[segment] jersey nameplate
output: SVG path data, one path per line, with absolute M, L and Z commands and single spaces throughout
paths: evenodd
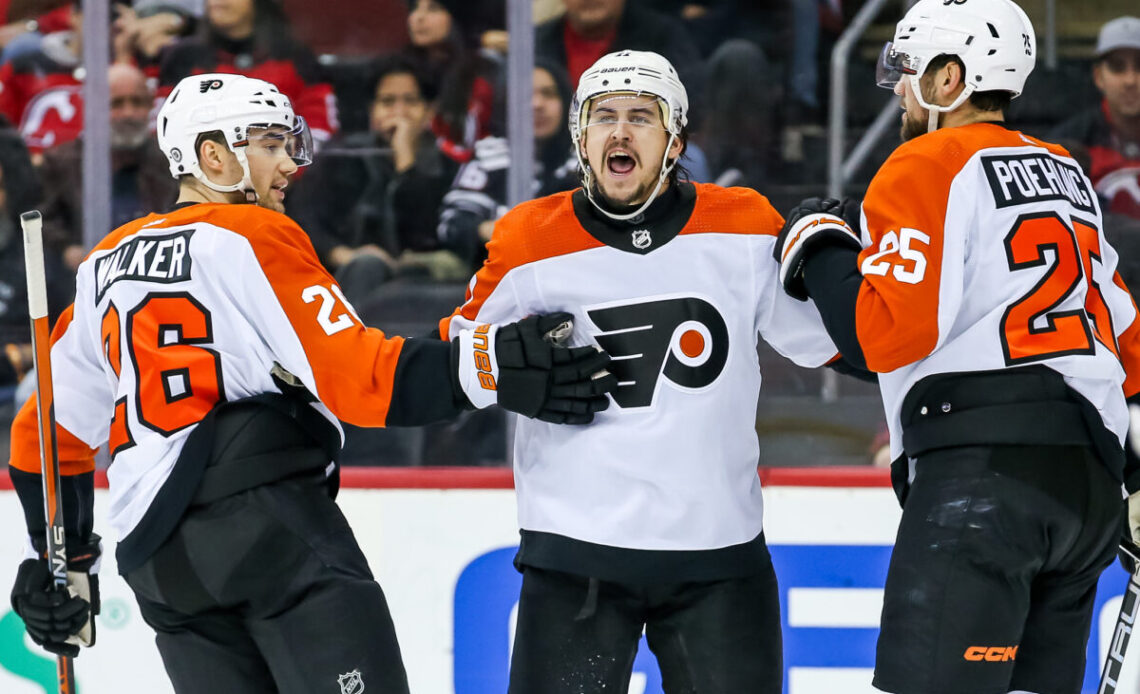
M 1076 166 L 1043 154 L 1021 154 L 1017 155 L 983 157 L 982 162 L 997 208 L 1055 200 L 1068 200 L 1075 208 L 1095 215 L 1091 193 L 1080 170 Z
M 192 260 L 188 252 L 188 241 L 194 230 L 189 229 L 162 236 L 137 236 L 95 261 L 96 286 L 95 303 L 98 304 L 111 285 L 120 280 L 131 280 L 167 284 L 188 280 L 191 275 Z

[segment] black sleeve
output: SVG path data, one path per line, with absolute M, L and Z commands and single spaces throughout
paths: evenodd
M 90 538 L 93 528 L 93 502 L 94 472 L 61 476 L 59 489 L 66 536 L 69 541 L 85 542 Z M 27 530 L 31 538 L 46 543 L 46 531 L 45 506 L 42 477 L 39 473 L 29 473 L 9 466 L 10 478 L 23 508 Z
M 804 282 L 807 291 L 820 313 L 826 329 L 847 363 L 856 370 L 867 371 L 866 362 L 858 339 L 856 327 L 856 304 L 863 277 L 858 268 L 858 251 L 844 246 L 835 245 L 822 247 L 807 259 L 804 266 Z
M 455 417 L 471 406 L 458 384 L 453 343 L 440 340 L 422 338 L 407 338 L 401 350 L 396 369 L 392 395 L 385 426 L 419 426 L 436 421 Z

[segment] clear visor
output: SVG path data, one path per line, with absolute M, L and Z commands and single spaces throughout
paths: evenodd
M 583 128 L 598 134 L 608 135 L 620 126 L 639 129 L 653 129 L 664 130 L 665 107 L 663 101 L 655 95 L 635 92 L 610 93 L 591 99 L 587 105 Z
M 895 49 L 893 42 L 887 42 L 882 51 L 876 67 L 876 82 L 878 86 L 893 90 L 900 80 L 905 76 L 918 74 L 919 60 L 905 53 Z
M 311 164 L 313 156 L 313 146 L 311 132 L 303 118 L 298 116 L 292 129 L 282 125 L 252 125 L 247 129 L 248 134 L 245 143 L 247 155 L 266 156 L 288 156 L 299 167 Z

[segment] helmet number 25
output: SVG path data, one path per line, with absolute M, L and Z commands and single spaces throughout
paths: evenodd
M 1046 266 L 1045 274 L 1030 291 L 1007 307 L 1001 321 L 1001 338 L 1006 364 L 1011 365 L 1039 361 L 1060 356 L 1095 353 L 1094 339 L 1116 355 L 1118 350 L 1111 318 L 1098 284 L 1093 280 L 1093 262 L 1101 259 L 1099 231 L 1092 223 L 1073 218 L 1071 228 L 1056 213 L 1042 213 L 1019 216 L 1004 241 L 1009 269 L 1014 272 Z M 1084 290 L 1084 306 L 1074 306 L 1071 297 Z M 1069 308 L 1057 310 L 1063 304 Z

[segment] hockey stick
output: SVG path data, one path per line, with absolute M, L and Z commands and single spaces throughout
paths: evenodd
M 39 211 L 33 210 L 21 214 L 21 226 L 23 231 L 27 282 L 29 315 L 31 320 L 33 353 L 37 384 L 36 394 L 41 470 L 44 488 L 48 561 L 54 586 L 67 593 L 67 562 L 64 521 L 59 496 L 60 483 L 50 358 L 50 338 L 42 237 L 42 218 Z M 57 659 L 58 687 L 60 694 L 75 694 L 75 676 L 72 658 L 61 655 Z
M 1128 540 L 1122 540 L 1119 548 L 1131 557 L 1134 563 L 1134 570 L 1129 579 L 1115 626 L 1106 661 L 1102 673 L 1098 694 L 1116 694 L 1119 676 L 1123 666 L 1124 658 L 1129 642 L 1131 633 L 1140 612 L 1140 547 Z

